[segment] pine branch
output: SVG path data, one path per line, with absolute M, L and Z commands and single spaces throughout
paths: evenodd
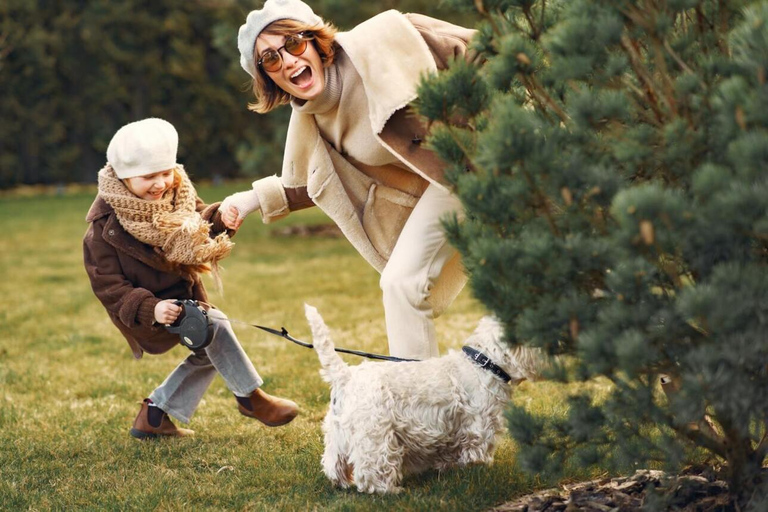
M 646 258 L 649 262 L 661 271 L 661 274 L 667 276 L 671 282 L 674 288 L 681 289 L 684 287 L 681 276 L 677 271 L 675 259 L 665 252 L 658 242 L 655 233 L 655 228 L 650 221 L 644 220 L 639 223 L 640 236 L 644 244 L 654 249 L 655 253 L 648 251 L 643 251 Z M 657 285 L 666 293 L 667 287 L 662 282 Z
M 589 216 L 590 224 L 596 227 L 599 231 L 602 236 L 607 236 L 609 232 L 607 225 L 607 217 L 605 209 L 599 206 L 593 210 L 593 215 Z
M 540 28 L 536 26 L 536 25 L 533 19 L 532 13 L 528 7 L 523 7 L 523 13 L 532 31 L 531 38 L 537 42 L 541 34 Z
M 455 134 L 455 126 L 449 123 L 445 125 L 452 138 L 454 141 L 464 154 L 465 158 L 468 160 L 474 165 L 469 156 L 470 152 L 469 148 L 465 147 L 460 137 Z
M 555 112 L 561 122 L 566 123 L 570 122 L 570 118 L 566 113 L 545 90 L 538 81 L 534 75 L 521 75 L 521 81 L 528 91 L 531 96 L 545 113 L 548 107 Z
M 656 37 L 652 40 L 657 68 L 660 74 L 664 87 L 666 101 L 673 115 L 677 117 L 678 113 L 674 91 L 674 86 L 669 76 L 669 71 L 667 67 L 663 49 L 663 44 Z
M 691 16 L 690 12 L 684 12 L 682 15 L 682 22 L 684 30 L 683 30 L 686 35 L 688 34 L 691 29 L 691 27 L 695 25 L 695 24 Z
M 729 31 L 729 26 L 727 2 L 724 0 L 718 0 L 719 29 L 718 45 L 725 54 L 729 52 L 727 40 L 727 35 Z
M 515 91 L 514 90 L 510 90 L 509 92 L 515 99 L 520 105 L 524 105 L 528 102 L 530 98 L 529 95 L 525 94 L 519 94 Z M 527 88 L 526 91 L 527 93 Z
M 675 50 L 673 50 L 668 41 L 665 38 L 664 43 L 664 48 L 667 52 L 674 60 L 680 68 L 687 73 L 694 75 L 697 74 L 693 72 L 693 71 L 677 53 Z
M 749 459 L 757 454 L 751 448 L 752 444 L 750 440 L 742 436 L 738 427 L 734 425 L 729 417 L 725 416 L 719 419 L 720 424 L 723 428 L 727 450 L 727 455 L 726 459 L 730 467 L 737 470 L 744 467 Z
M 677 426 L 670 422 L 670 424 L 673 430 L 682 436 L 687 438 L 696 444 L 705 448 L 722 458 L 727 460 L 727 444 L 725 438 L 721 436 L 714 438 L 706 434 L 696 426 L 688 424 L 683 426 Z
M 475 9 L 484 17 L 488 20 L 495 35 L 500 36 L 504 35 L 500 29 L 496 23 L 492 14 L 486 10 L 482 0 L 474 0 Z
M 5 33 L 0 35 L 0 61 L 6 58 L 14 49 L 14 45 L 5 45 L 8 39 L 8 35 L 9 34 Z
M 660 42 L 657 38 L 652 37 L 655 58 L 657 69 L 661 77 L 665 94 L 663 95 L 658 91 L 651 76 L 650 72 L 640 65 L 643 72 L 637 74 L 646 84 L 649 89 L 653 90 L 656 98 L 665 98 L 667 104 L 676 117 L 677 113 L 676 101 L 674 95 L 674 88 L 669 76 L 668 71 L 663 53 L 660 47 Z M 647 16 L 644 16 L 645 12 L 637 8 L 619 9 L 626 16 L 637 26 L 652 34 L 655 20 Z M 629 42 L 628 48 L 632 51 L 631 59 L 633 54 L 635 58 L 633 65 L 638 73 L 635 63 L 639 65 L 642 61 L 637 48 L 637 44 L 627 38 Z M 624 37 L 622 37 L 622 46 L 624 43 Z
M 701 6 L 699 5 L 694 9 L 696 12 L 696 25 L 699 30 L 699 34 L 702 34 L 706 31 L 704 25 L 707 24 L 711 29 L 712 25 L 704 14 L 704 11 L 701 10 Z
M 722 34 L 728 33 L 729 29 L 727 11 L 727 2 L 724 0 L 718 0 L 719 29 Z
M 543 96 L 545 101 L 550 107 L 558 116 L 563 123 L 567 123 L 570 121 L 570 117 L 567 114 L 546 91 L 540 84 L 535 76 L 531 76 L 531 81 L 532 79 L 534 85 L 537 89 Z
M 534 85 L 528 81 L 528 77 L 522 75 L 520 79 L 527 91 L 530 98 L 538 105 L 539 109 L 548 121 L 552 122 L 553 120 L 550 115 L 544 102 L 535 94 Z
M 664 116 L 658 104 L 657 98 L 660 96 L 654 83 L 648 71 L 642 63 L 642 60 L 634 44 L 625 33 L 621 38 L 621 45 L 628 56 L 630 60 L 630 64 L 638 77 L 646 88 L 645 95 L 648 101 L 648 105 L 653 111 L 656 116 L 657 120 L 660 124 L 664 124 Z
M 714 29 L 714 26 L 708 19 L 705 15 L 700 5 L 695 8 L 695 10 L 697 17 L 697 24 L 700 34 L 703 34 L 707 29 Z
M 504 13 L 498 12 L 499 16 L 504 19 L 513 27 L 520 33 L 524 34 L 531 39 L 532 35 L 527 31 L 512 17 L 507 17 L 502 14 Z
M 763 463 L 768 455 L 768 440 L 765 436 L 761 442 L 756 452 L 756 456 L 757 460 Z
M 552 215 L 549 198 L 536 186 L 535 181 L 528 171 L 523 167 L 521 167 L 521 171 L 529 185 L 534 192 L 534 196 L 538 199 L 540 205 L 543 209 L 545 217 L 552 231 L 558 238 L 562 237 L 561 233 Z
M 768 417 L 764 422 L 764 426 L 765 432 L 755 451 L 757 456 L 757 460 L 762 463 L 768 455 Z
M 500 28 L 497 24 L 493 15 L 489 13 L 487 17 L 494 33 L 495 34 L 499 37 L 500 37 L 504 34 Z
M 684 71 L 693 75 L 697 75 L 682 59 L 674 50 L 671 46 L 668 40 L 665 39 L 663 43 L 664 47 L 667 52 L 676 62 L 680 67 Z M 707 85 L 700 79 L 700 84 L 703 86 Z
M 656 115 L 650 115 L 645 100 L 647 95 L 643 91 L 626 78 L 622 78 L 621 84 L 631 91 L 633 93 L 631 97 L 637 107 L 636 113 L 643 114 L 642 121 L 656 127 L 661 127 L 662 123 Z

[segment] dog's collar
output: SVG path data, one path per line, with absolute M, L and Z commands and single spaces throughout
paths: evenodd
M 496 376 L 502 379 L 505 383 L 509 383 L 513 379 L 502 368 L 492 362 L 490 358 L 481 352 L 469 346 L 463 346 L 462 351 L 476 364 L 482 368 L 488 370 Z

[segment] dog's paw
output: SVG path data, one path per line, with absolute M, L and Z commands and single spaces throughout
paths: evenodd
M 379 484 L 379 485 L 360 486 L 356 486 L 359 493 L 360 492 L 370 494 L 377 494 L 381 495 L 390 494 L 400 494 L 404 489 L 403 487 L 396 485 Z

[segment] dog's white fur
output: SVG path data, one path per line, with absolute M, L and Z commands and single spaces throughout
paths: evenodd
M 323 425 L 325 449 L 322 459 L 323 472 L 335 484 L 347 489 L 353 483 L 360 492 L 397 493 L 404 474 L 413 474 L 432 468 L 439 469 L 476 463 L 491 463 L 496 446 L 496 437 L 502 426 L 502 415 L 513 386 L 525 379 L 535 379 L 543 365 L 539 351 L 522 347 L 511 349 L 502 343 L 503 328 L 494 317 L 485 317 L 465 343 L 483 353 L 513 378 L 509 384 L 473 362 L 462 352 L 452 351 L 443 357 L 416 362 L 367 362 L 350 367 L 335 352 L 328 328 L 315 308 L 305 304 L 305 311 L 314 339 L 314 346 L 322 366 L 321 375 L 331 386 L 331 403 Z

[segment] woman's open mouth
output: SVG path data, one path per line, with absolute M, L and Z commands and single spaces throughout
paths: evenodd
M 305 65 L 296 70 L 290 77 L 290 82 L 295 85 L 301 89 L 305 89 L 312 85 L 314 81 L 312 71 L 310 67 Z

